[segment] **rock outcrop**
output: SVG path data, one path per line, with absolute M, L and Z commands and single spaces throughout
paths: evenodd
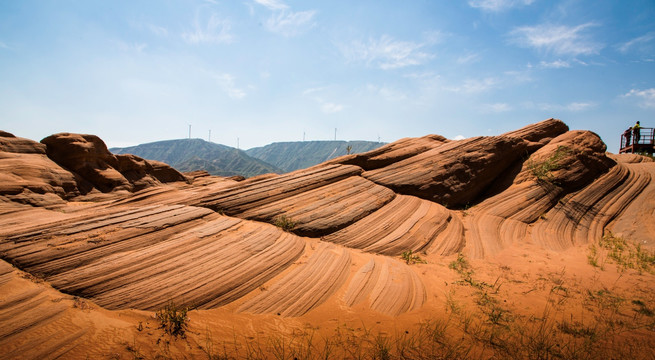
M 18 137 L 6 132 L 0 132 L 0 197 L 6 197 L 13 201 L 41 206 L 63 203 L 64 199 L 80 194 L 77 184 L 80 179 L 74 174 L 62 168 L 47 156 L 45 145 L 31 140 Z
M 56 134 L 37 143 L 0 132 L 0 193 L 7 201 L 0 204 L 0 253 L 3 259 L 48 282 L 57 290 L 92 300 L 107 309 L 157 309 L 169 300 L 206 309 L 234 303 L 234 311 L 295 317 L 310 313 L 331 300 L 345 307 L 367 307 L 377 313 L 395 316 L 421 309 L 430 298 L 425 276 L 439 277 L 420 270 L 423 265 L 409 266 L 396 257 L 411 251 L 432 260 L 462 252 L 474 258 L 491 257 L 514 245 L 528 244 L 558 251 L 597 240 L 608 229 L 626 233 L 632 229 L 622 214 L 652 214 L 655 202 L 643 199 L 653 194 L 654 163 L 632 156 L 607 156 L 601 138 L 589 131 L 572 131 L 560 120 L 551 119 L 504 134 L 451 141 L 437 135 L 401 140 L 367 153 L 344 156 L 310 168 L 281 175 L 269 174 L 247 179 L 224 179 L 193 172 L 188 179 L 167 165 L 128 155 L 113 156 L 99 138 L 90 135 Z M 18 205 L 26 192 L 59 198 L 58 210 Z M 63 199 L 85 199 L 97 191 L 118 192 L 119 196 L 93 203 L 66 203 Z M 655 238 L 653 226 L 645 226 L 630 235 L 640 239 Z
M 148 186 L 152 186 L 161 182 L 182 181 L 187 180 L 182 174 L 160 162 L 152 163 L 133 155 L 113 155 L 100 138 L 94 135 L 89 135 L 61 133 L 44 138 L 41 142 L 46 145 L 46 151 L 48 156 L 63 167 L 79 175 L 91 185 L 103 192 L 118 190 L 136 191 Z
M 0 196 L 10 200 L 38 206 L 46 206 L 62 204 L 67 200 L 80 195 L 98 191 L 105 192 L 124 190 L 132 192 L 170 182 L 189 181 L 186 177 L 166 164 L 142 159 L 132 155 L 112 155 L 102 140 L 95 135 L 58 134 L 47 137 L 40 143 L 27 139 L 17 137 L 7 132 L 0 131 Z

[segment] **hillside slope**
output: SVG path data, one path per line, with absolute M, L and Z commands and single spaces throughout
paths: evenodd
M 375 149 L 385 144 L 380 142 L 358 141 L 303 141 L 301 142 L 281 142 L 273 143 L 262 147 L 252 148 L 245 151 L 248 155 L 266 162 L 275 166 L 287 172 L 293 171 L 310 167 L 337 157 L 342 156 L 347 154 L 347 147 L 352 146 L 350 154 L 362 153 Z
M 246 177 L 250 177 L 267 173 L 281 173 L 280 169 L 261 160 L 249 156 L 243 151 L 223 145 L 209 142 L 201 139 L 179 139 L 148 143 L 126 148 L 113 148 L 109 150 L 115 154 L 132 154 L 147 159 L 159 161 L 166 163 L 180 171 L 185 172 L 197 170 L 207 170 L 211 175 L 228 176 L 240 175 Z

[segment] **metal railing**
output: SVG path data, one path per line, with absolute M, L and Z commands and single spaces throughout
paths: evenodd
M 652 154 L 655 144 L 655 129 L 642 127 L 638 130 L 626 130 L 621 136 L 620 153 L 626 153 L 647 152 Z

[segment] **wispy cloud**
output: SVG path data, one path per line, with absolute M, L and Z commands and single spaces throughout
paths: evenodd
M 463 55 L 457 58 L 456 62 L 461 65 L 474 63 L 479 61 L 480 59 L 480 55 L 476 53 L 472 53 L 464 55 Z
M 622 96 L 627 97 L 634 97 L 639 99 L 639 106 L 643 108 L 655 108 L 655 88 L 650 88 L 644 90 L 632 89 L 627 93 Z
M 401 91 L 397 89 L 387 86 L 379 86 L 368 84 L 367 86 L 367 90 L 382 97 L 388 101 L 394 101 L 403 100 L 407 99 L 407 95 Z
M 642 51 L 646 49 L 654 47 L 653 43 L 655 42 L 655 32 L 650 32 L 646 34 L 633 39 L 618 46 L 619 52 L 626 53 L 634 49 L 640 50 Z
M 483 104 L 481 107 L 481 112 L 486 113 L 499 113 L 511 111 L 513 108 L 509 104 L 505 103 L 495 103 L 491 104 Z
M 232 99 L 241 99 L 246 96 L 246 92 L 242 89 L 236 86 L 235 78 L 233 75 L 225 73 L 221 74 L 216 74 L 212 73 L 211 77 L 215 79 L 220 88 Z
M 499 82 L 498 78 L 490 77 L 480 79 L 467 79 L 463 81 L 460 85 L 452 86 L 448 86 L 444 89 L 457 93 L 461 93 L 470 94 L 484 92 L 498 86 Z
M 529 109 L 537 109 L 545 111 L 557 111 L 578 112 L 585 111 L 593 108 L 597 106 L 597 104 L 593 102 L 572 102 L 568 104 L 537 103 L 528 102 L 523 105 Z
M 568 61 L 560 60 L 556 60 L 551 62 L 541 61 L 539 65 L 540 68 L 548 68 L 552 69 L 567 68 L 571 67 L 570 63 Z
M 281 1 L 275 0 L 255 0 L 256 3 L 265 7 L 272 12 L 271 16 L 266 20 L 265 25 L 266 29 L 271 32 L 280 34 L 287 37 L 291 37 L 299 34 L 314 26 L 315 24 L 314 18 L 317 12 L 315 10 L 301 11 L 291 11 L 291 8 L 286 4 Z
M 529 5 L 535 2 L 535 0 L 469 0 L 468 5 L 474 8 L 478 8 L 484 11 L 497 12 L 503 11 L 511 8 L 520 6 Z
M 265 23 L 266 28 L 270 31 L 276 33 L 289 37 L 294 36 L 314 26 L 315 25 L 314 18 L 316 11 L 312 10 L 307 11 L 300 11 L 296 12 L 284 11 L 277 11 L 273 13 Z
M 271 10 L 284 10 L 289 8 L 288 5 L 287 5 L 280 1 L 274 0 L 255 0 L 255 2 L 270 9 Z
M 1 41 L 0 42 L 0 48 L 8 49 L 9 47 L 8 45 Z
M 147 46 L 147 44 L 143 43 L 128 43 L 121 41 L 115 41 L 115 42 L 121 51 L 128 52 L 134 52 L 141 53 Z
M 370 39 L 366 42 L 358 41 L 351 42 L 350 44 L 343 44 L 339 46 L 342 53 L 348 61 L 357 62 L 364 62 L 368 66 L 374 66 L 384 70 L 424 64 L 435 56 L 425 51 L 424 48 L 433 42 L 419 42 L 403 41 L 397 40 L 387 35 L 383 35 L 378 39 Z
M 339 104 L 327 102 L 321 104 L 321 110 L 325 113 L 334 113 L 339 112 L 343 110 L 344 106 L 340 104 Z
M 231 28 L 231 23 L 226 19 L 221 19 L 217 13 L 211 13 L 208 19 L 202 19 L 199 12 L 197 12 L 193 25 L 193 30 L 185 32 L 182 35 L 183 39 L 190 44 L 213 43 L 229 43 L 233 41 L 234 37 L 230 32 Z
M 564 25 L 540 24 L 541 25 L 519 27 L 510 32 L 511 41 L 520 46 L 533 48 L 560 56 L 568 56 L 591 55 L 596 54 L 604 47 L 600 43 L 593 41 L 588 33 L 588 29 L 595 27 L 597 24 L 590 22 L 580 25 L 571 27 Z
M 323 87 L 318 87 L 316 88 L 309 88 L 303 91 L 303 95 L 308 97 L 312 99 L 318 103 L 320 109 L 323 113 L 330 114 L 339 112 L 344 109 L 344 105 L 332 102 L 325 100 L 323 93 L 327 92 L 327 88 Z
M 152 24 L 146 24 L 147 27 L 150 32 L 158 36 L 164 37 L 168 35 L 168 30 L 164 27 Z

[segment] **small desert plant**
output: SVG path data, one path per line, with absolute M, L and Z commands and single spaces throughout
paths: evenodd
M 638 308 L 635 308 L 634 311 L 640 314 L 645 315 L 650 317 L 654 317 L 655 316 L 655 312 L 652 311 L 654 310 L 649 309 L 643 301 L 636 299 L 638 300 L 632 300 L 631 303 L 638 306 Z
M 642 248 L 640 244 L 635 244 L 615 235 L 608 231 L 598 242 L 598 247 L 606 252 L 607 258 L 616 264 L 621 270 L 634 269 L 640 272 L 655 273 L 655 252 L 649 251 Z
M 469 263 L 462 253 L 459 253 L 457 259 L 449 264 L 449 268 L 456 271 L 462 278 L 463 282 L 467 283 L 473 287 L 481 290 L 484 286 L 490 286 L 487 284 L 473 279 L 474 272 Z
M 412 264 L 421 263 L 426 264 L 424 263 L 428 263 L 418 255 L 414 254 L 412 250 L 408 250 L 403 252 L 401 256 L 404 261 L 408 264 Z
M 591 327 L 585 326 L 581 323 L 577 322 L 572 323 L 567 321 L 562 321 L 564 322 L 558 323 L 557 328 L 563 333 L 577 337 L 586 337 L 591 338 L 596 335 L 595 330 Z
M 568 147 L 564 146 L 558 146 L 558 147 L 553 155 L 544 161 L 538 162 L 530 160 L 526 164 L 532 175 L 536 177 L 538 181 L 553 182 L 553 176 L 552 171 L 558 170 L 561 166 L 560 161 L 566 156 L 572 152 Z
M 291 218 L 286 216 L 287 215 L 280 215 L 274 219 L 274 225 L 278 227 L 284 231 L 289 232 L 295 228 L 297 224 Z
M 596 245 L 592 243 L 589 247 L 589 252 L 587 256 L 588 263 L 594 267 L 601 267 L 598 263 L 598 251 Z
M 187 329 L 189 320 L 187 314 L 189 307 L 177 306 L 172 300 L 164 307 L 156 312 L 156 317 L 164 331 L 168 334 L 174 336 L 179 336 L 184 337 Z
M 350 145 L 349 144 L 346 148 L 348 156 L 350 154 L 352 150 L 352 146 Z

